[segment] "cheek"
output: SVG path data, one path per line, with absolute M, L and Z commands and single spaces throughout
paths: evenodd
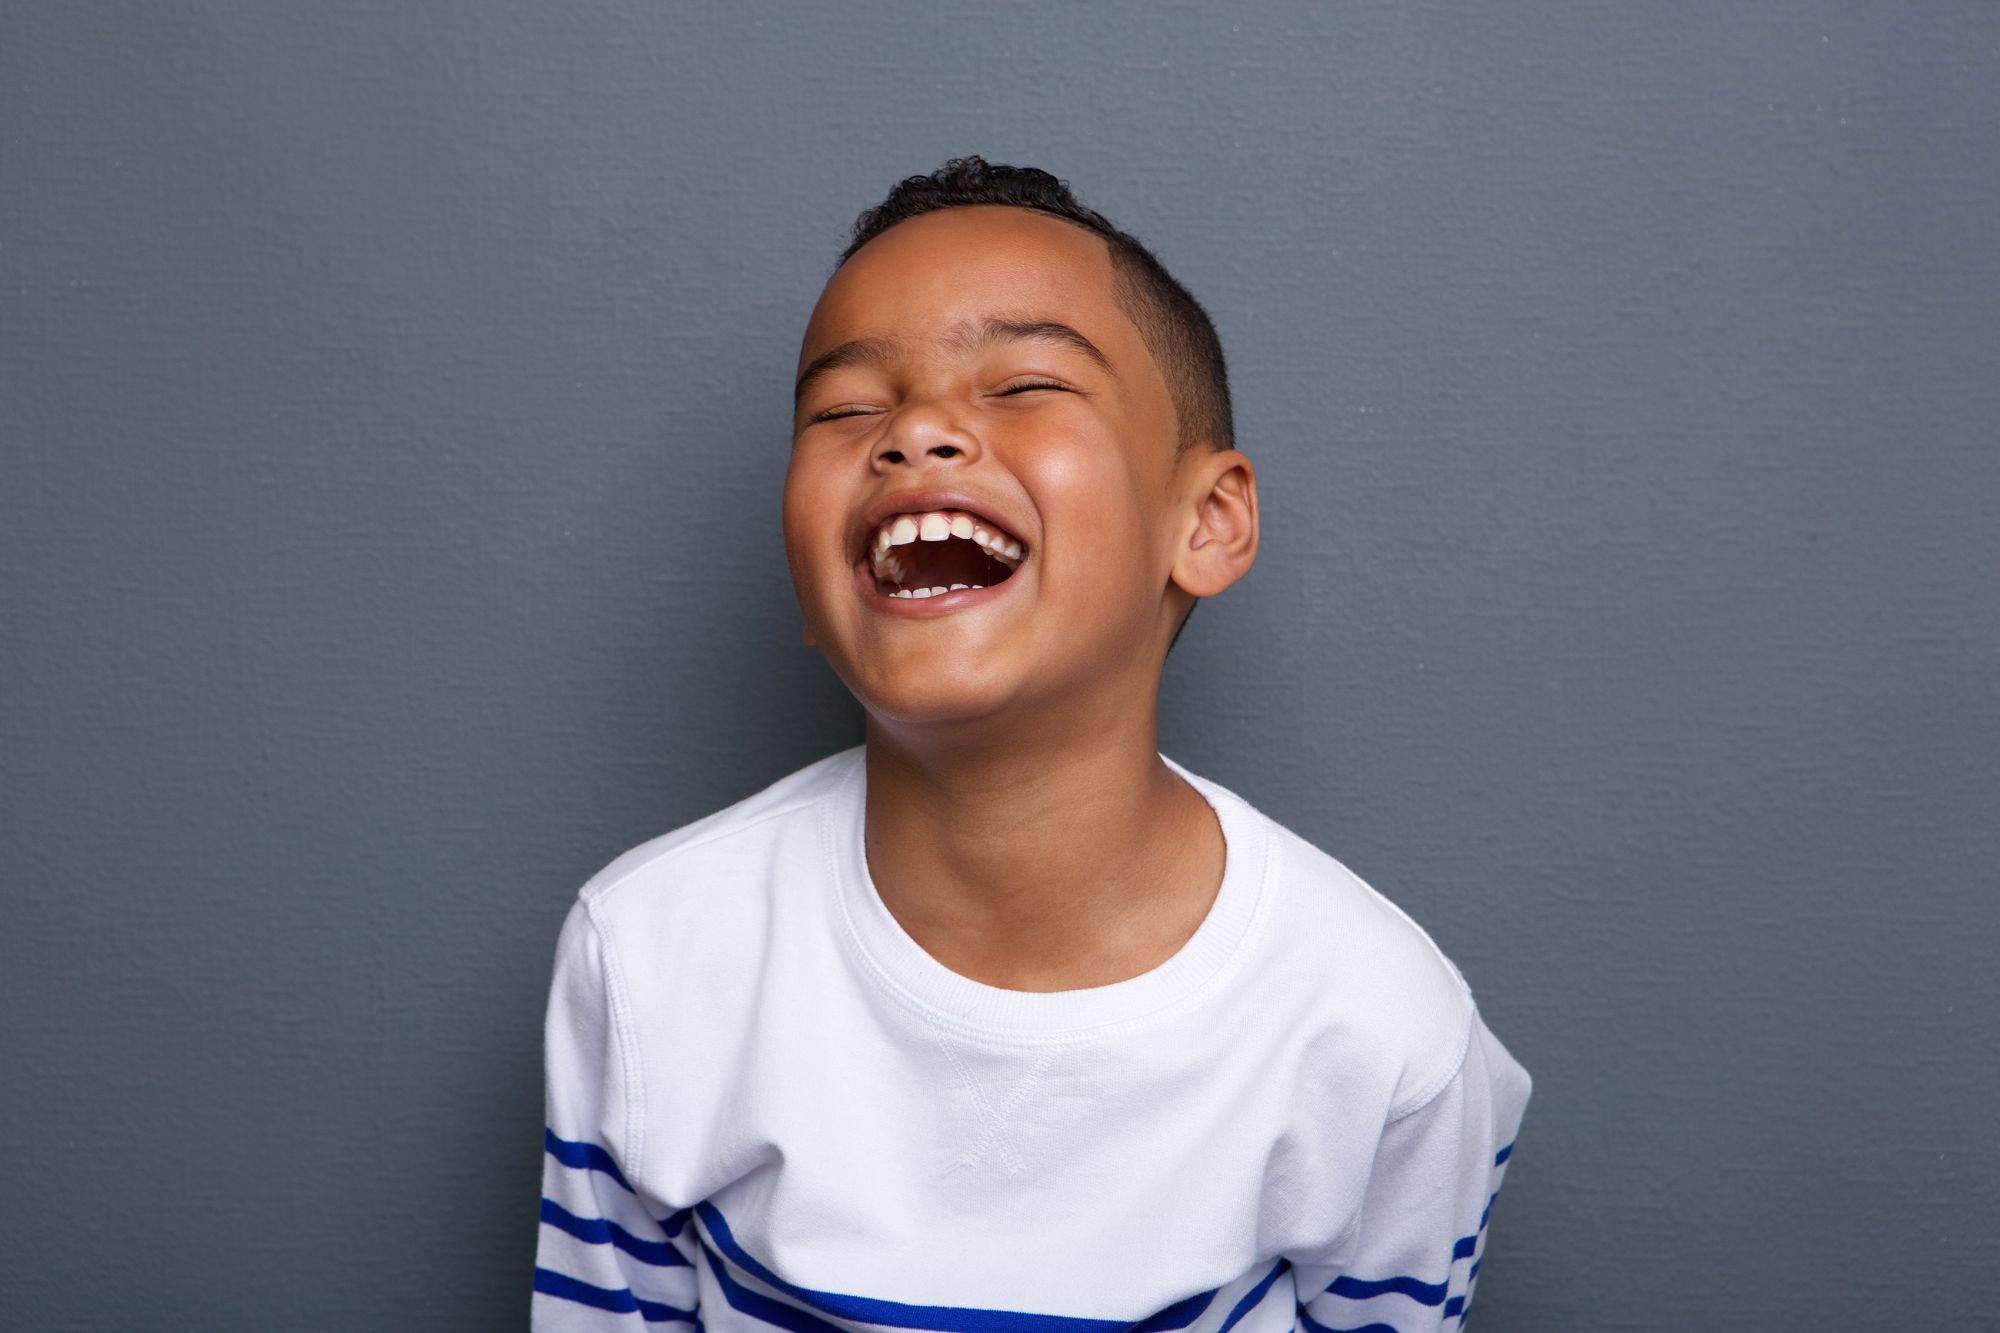
M 787 472 L 781 503 L 781 523 L 788 556 L 795 563 L 838 545 L 843 512 L 831 486 L 809 468 L 795 463 Z
M 1156 609 L 1147 599 L 1164 576 L 1156 579 L 1157 537 L 1143 509 L 1137 480 L 1122 467 L 1083 459 L 1039 476 L 1040 508 L 1047 527 L 1050 559 L 1042 573 L 1055 592 L 1084 606 L 1109 632 L 1124 634 L 1131 622 L 1149 620 Z

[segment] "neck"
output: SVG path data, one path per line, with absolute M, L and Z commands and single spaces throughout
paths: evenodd
M 1096 726 L 989 727 L 972 737 L 959 728 L 948 738 L 868 717 L 865 846 L 876 890 L 905 931 L 945 966 L 978 980 L 1018 990 L 1058 990 L 1108 984 L 1148 970 L 1172 955 L 1202 921 L 1221 882 L 1222 834 L 1208 803 L 1158 755 L 1154 711 L 1150 707 L 1112 714 Z

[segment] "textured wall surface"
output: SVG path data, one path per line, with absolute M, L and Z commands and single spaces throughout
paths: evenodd
M 12 1159 L 0 1202 L 0 1323 L 34 1329 L 498 1329 L 525 1325 L 541 1147 L 540 1025 L 557 926 L 581 881 L 615 854 L 860 738 L 859 710 L 799 634 L 776 521 L 799 333 L 853 218 L 898 179 L 965 152 L 1046 167 L 1155 248 L 1214 313 L 1231 357 L 1241 443 L 1260 466 L 1266 545 L 1250 579 L 1197 612 L 1168 667 L 1161 746 L 1337 855 L 1431 929 L 1537 1087 L 1481 1272 L 1479 1330 L 1929 1328 L 1990 1317 L 2000 1210 L 1997 1089 L 2000 493 L 2000 10 L 1982 0 L 1916 5 L 966 4 L 115 4 L 11 6 L 0 39 L 0 802 L 0 1114 Z

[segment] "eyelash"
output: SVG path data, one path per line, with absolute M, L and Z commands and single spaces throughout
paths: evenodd
M 1000 396 L 1010 396 L 1015 393 L 1033 389 L 1068 390 L 1069 386 L 1050 380 L 1032 380 L 1025 382 L 1014 384 L 1001 392 Z M 841 419 L 860 414 L 856 412 L 845 412 L 831 410 L 816 415 L 810 419 L 809 424 Z

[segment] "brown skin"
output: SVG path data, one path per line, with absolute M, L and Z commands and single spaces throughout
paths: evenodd
M 946 968 L 994 986 L 1044 992 L 1110 984 L 1148 971 L 1176 953 L 1210 910 L 1224 867 L 1224 839 L 1207 802 L 1158 757 L 1157 698 L 1166 649 L 1192 599 L 1217 595 L 1248 573 L 1258 548 L 1255 470 L 1247 455 L 1200 442 L 1176 459 L 1174 403 L 1136 328 L 1114 301 L 1108 246 L 1089 231 L 1030 209 L 985 205 L 945 209 L 896 224 L 856 252 L 827 284 L 808 324 L 798 366 L 857 336 L 907 339 L 889 362 L 846 366 L 815 382 L 799 404 L 782 508 L 786 549 L 806 633 L 867 712 L 865 850 L 878 894 L 903 929 Z M 862 601 L 851 570 L 866 529 L 862 509 L 882 496 L 937 485 L 974 496 L 1026 546 L 1029 556 L 993 599 L 946 615 L 890 616 Z M 948 357 L 936 338 L 954 320 L 988 315 L 1058 320 L 1079 329 L 1109 357 L 1113 374 L 1073 349 L 1020 340 Z M 1002 392 L 1029 378 L 1059 381 L 1068 388 Z

